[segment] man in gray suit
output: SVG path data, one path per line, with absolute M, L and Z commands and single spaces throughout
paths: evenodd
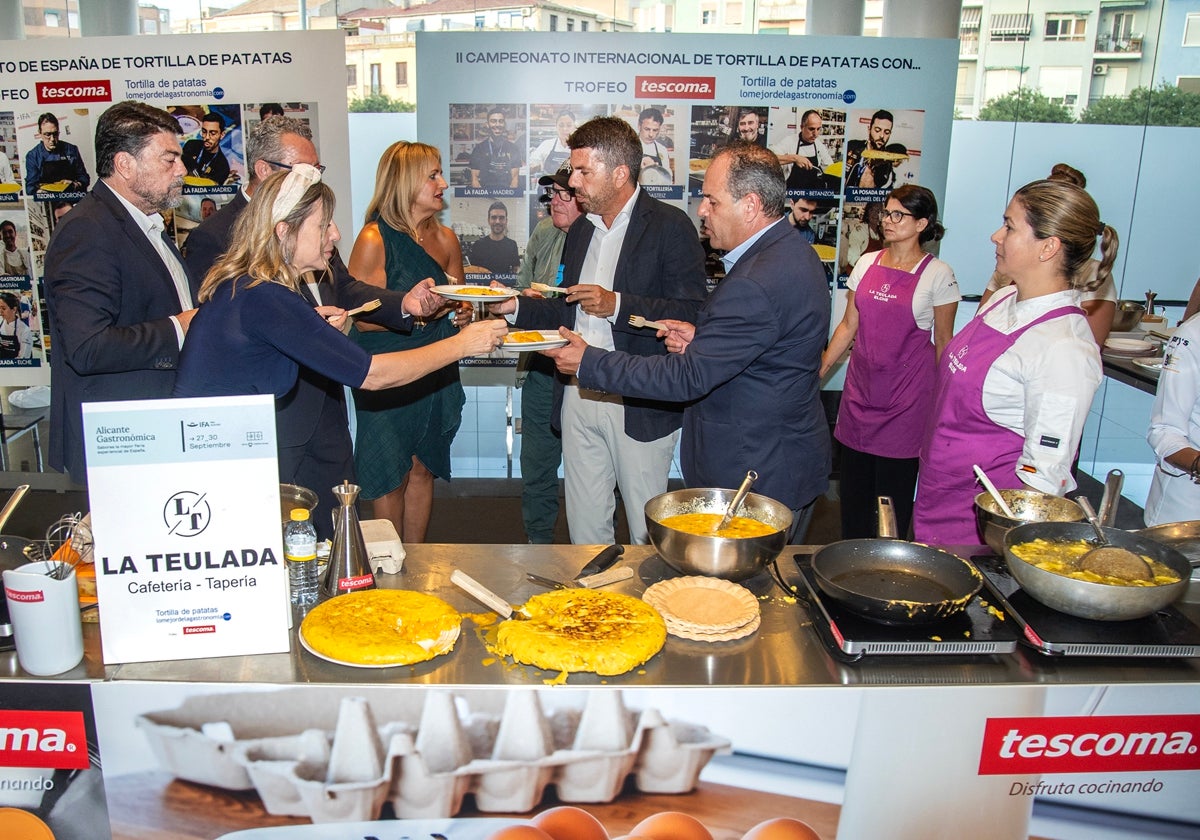
M 126 101 L 112 106 L 97 121 L 95 140 L 97 171 L 100 179 L 91 193 L 62 218 L 46 252 L 44 279 L 52 341 L 51 366 L 53 378 L 49 460 L 52 467 L 67 471 L 76 483 L 86 482 L 81 406 L 83 402 L 167 397 L 172 393 L 180 349 L 194 310 L 192 297 L 198 291 L 171 239 L 165 233 L 161 213 L 181 204 L 185 168 L 181 159 L 178 123 L 170 114 L 146 104 Z

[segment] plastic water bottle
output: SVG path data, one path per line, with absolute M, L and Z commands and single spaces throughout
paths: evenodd
M 284 536 L 284 552 L 290 591 L 290 601 L 292 605 L 309 606 L 316 603 L 318 594 L 318 577 L 316 553 L 317 536 L 308 509 L 296 508 L 291 511 L 290 517 L 291 521 L 286 525 Z

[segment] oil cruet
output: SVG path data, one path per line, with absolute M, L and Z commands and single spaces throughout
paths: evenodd
M 323 601 L 349 592 L 376 587 L 356 507 L 357 500 L 361 487 L 344 480 L 341 485 L 333 487 L 332 491 L 339 501 L 334 533 L 328 566 L 320 588 L 319 600 Z

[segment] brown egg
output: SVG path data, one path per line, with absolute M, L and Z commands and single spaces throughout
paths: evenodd
M 530 823 L 522 823 L 502 828 L 488 836 L 487 840 L 555 840 L 550 835 Z
M 820 835 L 809 825 L 799 820 L 788 818 L 775 818 L 766 820 L 749 829 L 743 836 L 742 840 L 821 840 Z
M 646 837 L 650 840 L 713 840 L 711 833 L 695 818 L 685 813 L 677 812 L 660 812 L 643 820 L 634 827 L 630 836 Z
M 560 806 L 549 809 L 534 817 L 532 824 L 556 840 L 609 840 L 609 834 L 602 824 L 592 815 L 586 811 L 572 806 Z

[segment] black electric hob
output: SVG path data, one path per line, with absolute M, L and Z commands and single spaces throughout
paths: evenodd
M 1170 606 L 1148 617 L 1129 621 L 1097 621 L 1072 617 L 1042 604 L 1026 593 L 1008 572 L 1005 560 L 995 554 L 972 556 L 972 560 L 984 575 L 985 591 L 1010 614 L 1018 626 L 1025 644 L 1043 654 L 1059 656 L 1180 657 L 1200 657 L 1200 626 L 1176 609 Z
M 821 592 L 813 576 L 808 555 L 794 555 L 806 591 L 801 593 L 810 605 L 814 626 L 822 640 L 840 659 L 852 661 L 870 655 L 949 655 L 1010 653 L 1016 650 L 1021 628 L 1002 613 L 1002 607 L 981 591 L 961 613 L 933 624 L 917 625 L 889 625 L 866 619 L 847 609 Z

